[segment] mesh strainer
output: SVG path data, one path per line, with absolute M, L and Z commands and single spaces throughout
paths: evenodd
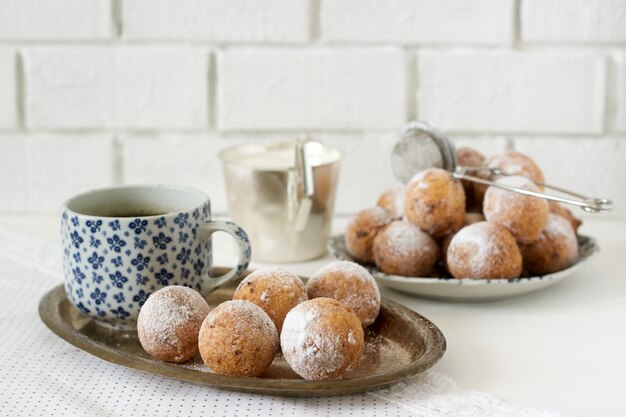
M 401 132 L 400 138 L 394 147 L 392 153 L 392 166 L 394 174 L 402 183 L 408 183 L 415 173 L 429 168 L 436 167 L 450 171 L 455 178 L 469 181 L 489 186 L 493 186 L 522 194 L 577 206 L 587 212 L 596 212 L 612 210 L 612 202 L 605 198 L 593 198 L 555 186 L 532 180 L 537 185 L 557 192 L 562 195 L 556 195 L 531 191 L 487 180 L 471 175 L 478 172 L 489 172 L 493 177 L 511 175 L 498 168 L 488 167 L 469 167 L 457 166 L 455 148 L 449 139 L 435 128 L 423 121 L 415 121 L 406 125 Z

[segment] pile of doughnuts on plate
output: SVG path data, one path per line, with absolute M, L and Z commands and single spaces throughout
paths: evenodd
M 374 322 L 380 311 L 381 297 L 376 281 L 364 267 L 352 262 L 338 261 L 329 264 L 317 271 L 305 285 L 297 275 L 280 268 L 264 268 L 251 273 L 238 285 L 231 301 L 223 302 L 211 310 L 204 298 L 195 290 L 182 286 L 168 286 L 157 291 L 150 296 L 140 310 L 137 329 L 140 343 L 148 354 L 163 361 L 179 363 L 192 359 L 199 353 L 205 365 L 214 373 L 233 376 L 255 377 L 260 375 L 271 365 L 280 348 L 286 361 L 295 373 L 308 380 L 341 379 L 359 363 L 364 349 L 364 329 Z
M 557 203 L 495 187 L 455 179 L 450 172 L 437 168 L 431 168 L 416 174 L 406 186 L 387 190 L 380 197 L 375 207 L 360 211 L 349 223 L 345 232 L 346 246 L 353 258 L 364 264 L 375 264 L 378 270 L 390 274 L 411 277 L 428 277 L 443 275 L 439 272 L 443 267 L 453 278 L 502 279 L 545 275 L 565 269 L 575 263 L 578 257 L 577 230 L 581 223 L 570 211 Z M 471 175 L 527 190 L 541 191 L 542 187 L 531 181 L 544 182 L 543 172 L 531 158 L 518 152 L 510 151 L 495 155 L 488 159 L 472 148 L 458 148 L 457 153 L 457 165 L 467 167 L 495 167 L 510 175 L 494 177 L 486 170 Z

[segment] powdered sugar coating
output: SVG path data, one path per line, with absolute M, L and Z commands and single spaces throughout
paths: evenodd
M 396 187 L 387 190 L 380 196 L 377 202 L 377 206 L 381 207 L 388 211 L 394 219 L 399 219 L 403 217 L 404 213 L 404 187 Z
M 362 210 L 348 223 L 345 234 L 346 244 L 348 250 L 354 258 L 362 262 L 368 263 L 373 262 L 372 246 L 373 240 L 380 229 L 393 220 L 392 215 L 386 210 L 378 206 Z
M 413 254 L 421 250 L 429 250 L 428 244 L 435 241 L 429 235 L 411 223 L 404 221 L 396 221 L 387 226 L 384 230 L 385 237 L 390 241 L 393 242 L 392 249 L 395 253 L 401 256 L 405 256 Z
M 481 167 L 485 166 L 485 161 L 486 159 L 484 155 L 478 151 L 470 147 L 460 147 L 456 149 L 456 156 L 457 164 L 464 167 Z
M 357 340 L 356 340 L 354 332 L 351 329 L 348 333 L 348 339 L 347 337 L 348 343 L 350 343 L 352 345 L 357 344 Z
M 439 247 L 432 237 L 411 223 L 404 221 L 395 221 L 382 229 L 374 240 L 373 249 L 376 265 L 381 271 L 391 274 L 418 277 L 429 274 L 440 255 Z
M 338 273 L 345 277 L 350 277 L 359 280 L 377 287 L 374 279 L 367 269 L 356 263 L 347 261 L 335 261 L 325 265 L 321 268 L 309 279 L 308 283 L 311 283 L 325 275 L 333 273 Z
M 442 240 L 441 245 L 441 257 L 443 262 L 446 269 L 448 268 L 447 263 L 447 251 L 450 243 L 456 234 L 457 233 L 452 234 L 447 236 Z M 486 220 L 483 214 L 479 213 L 471 212 L 467 212 L 465 218 L 465 226 L 476 223 L 481 222 Z
M 544 275 L 559 271 L 572 265 L 578 257 L 578 244 L 576 234 L 568 220 L 558 215 L 550 213 L 546 225 L 537 239 L 530 244 L 520 245 L 524 261 L 524 266 L 527 272 L 532 275 Z
M 358 363 L 364 348 L 364 333 L 359 320 L 351 309 L 338 301 L 326 298 L 317 298 L 302 303 L 289 312 L 285 320 L 281 340 L 281 346 L 284 358 L 296 373 L 306 379 L 317 380 L 342 378 Z
M 209 312 L 209 306 L 202 296 L 192 289 L 181 286 L 167 286 L 152 294 L 141 308 L 138 318 L 138 332 L 140 343 L 149 354 L 162 360 L 173 362 L 184 362 L 198 353 L 198 332 L 203 321 Z
M 292 272 L 280 267 L 264 267 L 251 273 L 238 285 L 237 290 L 244 288 L 248 282 L 260 281 L 269 279 L 273 281 L 272 284 L 286 290 L 292 290 L 295 288 L 300 288 L 304 289 L 304 284 L 300 278 Z
M 279 267 L 266 267 L 253 272 L 244 279 L 238 286 L 233 296 L 234 299 L 248 300 L 262 308 L 269 316 L 274 323 L 279 334 L 282 328 L 282 324 L 288 312 L 294 307 L 300 303 L 308 299 L 304 284 L 298 276 L 291 272 Z
M 576 236 L 570 223 L 564 218 L 556 214 L 550 213 L 546 225 L 542 231 L 542 234 L 559 239 L 563 238 L 568 240 L 567 245 L 572 251 L 577 250 L 578 246 Z
M 352 309 L 359 318 L 363 326 L 366 327 L 373 323 L 379 313 L 381 300 L 379 289 L 376 282 L 370 273 L 363 267 L 355 263 L 347 261 L 336 261 L 326 265 L 319 270 L 308 280 L 306 288 L 309 299 L 321 297 L 331 298 L 343 303 Z
M 542 172 L 538 166 L 530 157 L 515 151 L 507 151 L 503 153 L 494 155 L 487 160 L 486 166 L 493 168 L 499 168 L 505 173 L 511 175 L 517 175 L 529 178 L 539 182 L 544 182 L 544 177 Z M 474 198 L 477 203 L 482 203 L 488 187 L 481 184 L 474 183 Z M 486 180 L 495 181 L 499 178 L 496 176 L 492 176 L 489 171 L 480 171 L 472 175 Z
M 485 279 L 514 278 L 520 275 L 522 271 L 522 259 L 520 251 L 512 235 L 503 227 L 495 223 L 483 222 L 478 222 L 463 228 L 453 237 L 449 245 L 447 255 L 447 263 L 450 273 L 456 278 L 481 278 Z
M 548 201 L 549 207 L 550 212 L 560 216 L 567 220 L 571 225 L 576 233 L 582 222 L 582 220 L 578 218 L 568 209 L 564 207 L 558 203 L 554 201 Z
M 406 187 L 404 208 L 406 219 L 436 239 L 443 237 L 456 231 L 463 226 L 465 219 L 466 200 L 464 191 L 460 181 L 454 179 L 448 171 L 438 168 L 430 168 L 416 174 Z
M 516 151 L 507 151 L 503 153 L 494 155 L 490 157 L 487 163 L 487 166 L 501 169 L 505 174 L 522 176 L 540 182 L 544 182 L 544 176 L 538 165 L 528 156 Z
M 491 186 L 486 191 L 483 208 L 485 217 L 488 221 L 497 223 L 507 228 L 520 243 L 530 243 L 539 236 L 548 219 L 549 207 L 546 200 Z M 538 187 L 528 179 L 521 176 L 508 176 L 497 180 L 496 184 L 502 184 L 530 191 L 539 192 Z
M 275 333 L 275 328 L 268 316 L 262 309 L 253 303 L 243 300 L 231 300 L 221 304 L 208 315 L 206 321 L 210 326 L 220 320 L 220 316 L 228 316 L 234 318 L 233 329 L 234 333 L 241 333 L 246 330 L 250 330 L 248 323 L 253 322 L 259 324 L 258 328 L 251 330 L 270 335 Z
M 271 363 L 278 349 L 279 342 L 277 331 L 270 317 L 258 306 L 251 302 L 244 300 L 233 300 L 224 302 L 210 312 L 202 324 L 199 336 L 199 348 L 203 361 L 213 372 L 227 375 L 248 376 L 256 376 L 265 370 Z

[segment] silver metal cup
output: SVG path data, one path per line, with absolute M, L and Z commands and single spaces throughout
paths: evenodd
M 341 155 L 339 151 L 317 142 L 292 141 L 284 142 L 246 144 L 226 149 L 220 153 L 225 176 L 230 216 L 248 232 L 253 249 L 252 254 L 254 260 L 268 262 L 296 262 L 315 258 L 325 254 L 327 241 L 330 234 Z

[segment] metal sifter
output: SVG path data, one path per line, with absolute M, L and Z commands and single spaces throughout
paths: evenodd
M 609 199 L 588 197 L 559 187 L 543 183 L 529 179 L 534 183 L 542 187 L 556 191 L 565 196 L 560 196 L 527 190 L 512 186 L 497 183 L 471 175 L 478 172 L 488 172 L 494 176 L 502 176 L 511 175 L 498 168 L 488 167 L 465 167 L 456 165 L 456 154 L 454 146 L 446 136 L 426 122 L 420 121 L 415 121 L 406 125 L 401 132 L 400 138 L 392 150 L 392 164 L 394 175 L 403 183 L 408 183 L 415 173 L 434 167 L 442 168 L 451 172 L 453 177 L 460 180 L 465 180 L 489 186 L 493 186 L 515 192 L 558 202 L 577 206 L 587 212 L 593 212 L 608 211 L 612 209 L 612 203 Z

